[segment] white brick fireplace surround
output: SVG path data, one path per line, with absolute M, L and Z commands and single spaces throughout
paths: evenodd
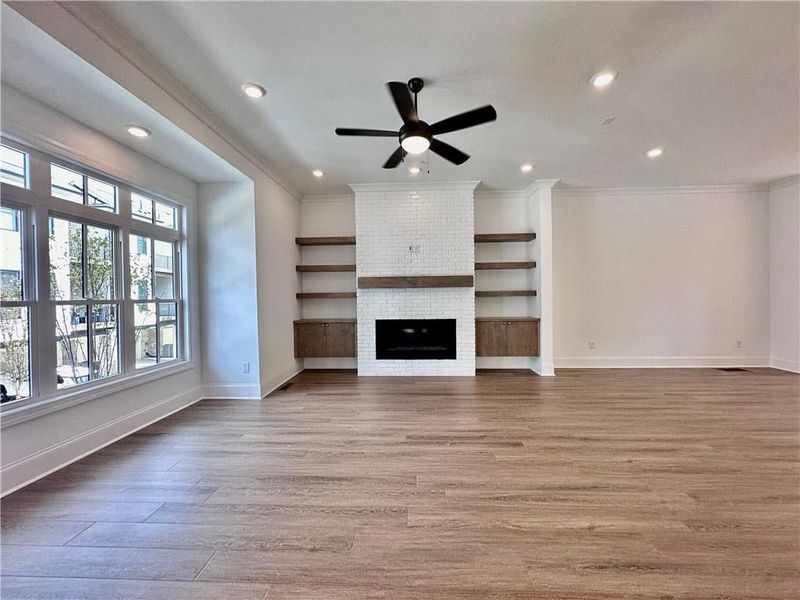
M 474 275 L 474 190 L 478 181 L 418 185 L 396 184 L 352 185 L 355 195 L 356 239 L 356 277 Z M 474 287 L 404 289 L 400 288 L 357 289 L 357 347 L 359 375 L 455 375 L 470 376 L 475 374 L 475 304 Z M 375 321 L 379 319 L 456 319 L 456 360 L 376 360 Z

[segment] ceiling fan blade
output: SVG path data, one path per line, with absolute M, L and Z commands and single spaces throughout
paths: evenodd
M 418 115 L 407 84 L 400 82 L 388 82 L 387 85 L 391 94 L 398 111 L 404 123 L 416 123 L 418 120 Z
M 467 128 L 488 122 L 493 121 L 497 118 L 497 114 L 495 110 L 490 104 L 440 121 L 431 126 L 431 133 L 435 135 L 447 133 Z
M 366 129 L 344 128 L 337 128 L 335 131 L 336 135 L 343 136 L 357 136 L 380 137 L 397 137 L 400 135 L 395 131 L 384 130 Z
M 454 147 L 439 140 L 433 139 L 430 145 L 430 150 L 441 156 L 447 160 L 457 165 L 460 165 L 467 161 L 470 157 Z
M 383 168 L 385 169 L 389 169 L 397 167 L 406 155 L 406 151 L 401 147 L 403 146 L 398 146 L 397 150 L 390 156 L 388 160 L 384 163 Z

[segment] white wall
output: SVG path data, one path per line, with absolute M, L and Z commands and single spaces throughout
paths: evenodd
M 295 265 L 299 263 L 300 254 L 295 242 L 300 230 L 300 204 L 294 197 L 268 177 L 261 175 L 255 180 L 255 222 L 257 259 L 258 327 L 260 362 L 260 398 L 278 387 L 302 369 L 302 363 L 294 358 L 293 331 L 293 321 L 300 317 L 300 303 L 295 296 L 299 288 L 299 279 Z
M 2 129 L 23 141 L 42 150 L 95 168 L 119 179 L 184 203 L 187 207 L 188 242 L 189 251 L 185 268 L 190 304 L 189 320 L 192 361 L 181 372 L 113 393 L 87 394 L 85 402 L 14 424 L 10 421 L 4 422 L 1 439 L 2 467 L 0 471 L 0 488 L 4 494 L 33 480 L 149 423 L 187 406 L 201 398 L 201 379 L 197 293 L 197 242 L 193 227 L 196 217 L 196 185 L 190 180 L 111 140 L 39 102 L 4 85 L 2 92 Z
M 751 365 L 769 365 L 769 220 L 767 192 L 759 189 L 725 186 L 714 188 L 671 188 L 603 190 L 553 190 L 556 367 Z M 592 340 L 596 349 L 587 348 Z
M 254 189 L 253 182 L 199 184 L 199 261 L 201 265 L 199 288 L 201 299 L 201 331 L 204 397 L 260 398 L 259 347 L 256 281 L 257 282 Z M 248 364 L 249 372 L 243 373 L 243 362 Z
M 800 183 L 797 176 L 774 183 L 769 189 L 769 241 L 770 293 L 770 324 L 771 362 L 772 366 L 782 369 L 800 372 Z

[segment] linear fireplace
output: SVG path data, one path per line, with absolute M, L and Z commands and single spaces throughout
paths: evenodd
M 391 319 L 391 320 L 375 320 L 376 344 L 376 360 L 405 360 L 456 359 L 456 319 Z

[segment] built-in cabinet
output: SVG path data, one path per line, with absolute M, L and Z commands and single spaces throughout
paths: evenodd
M 487 317 L 476 319 L 476 356 L 506 356 L 527 357 L 539 355 L 539 319 L 532 317 Z M 356 319 L 332 318 L 328 319 L 303 319 L 294 321 L 295 358 L 357 357 Z M 534 232 L 521 233 L 475 234 L 475 243 L 531 242 L 537 238 Z M 351 236 L 313 237 L 297 238 L 296 243 L 301 246 L 332 246 L 355 245 L 355 238 Z M 476 270 L 536 269 L 536 261 L 478 262 L 475 266 Z M 321 264 L 317 265 L 297 265 L 296 270 L 301 273 L 326 272 L 355 272 L 355 264 Z M 296 298 L 307 300 L 316 299 L 355 298 L 357 293 L 353 292 L 298 292 Z M 525 289 L 521 290 L 482 290 L 474 292 L 477 297 L 536 296 L 536 290 Z M 362 280 L 358 287 L 374 287 L 377 285 L 366 285 Z M 388 279 L 384 278 L 361 278 L 366 279 Z M 397 287 L 396 283 L 388 287 Z
M 476 318 L 476 356 L 539 356 L 539 319 L 528 317 L 512 318 L 496 317 Z
M 490 317 L 476 319 L 476 356 L 539 356 L 539 319 L 526 317 L 515 318 Z M 356 357 L 356 319 L 303 319 L 294 321 L 295 358 Z
M 356 357 L 356 319 L 302 319 L 294 322 L 294 342 L 296 358 L 337 357 Z

